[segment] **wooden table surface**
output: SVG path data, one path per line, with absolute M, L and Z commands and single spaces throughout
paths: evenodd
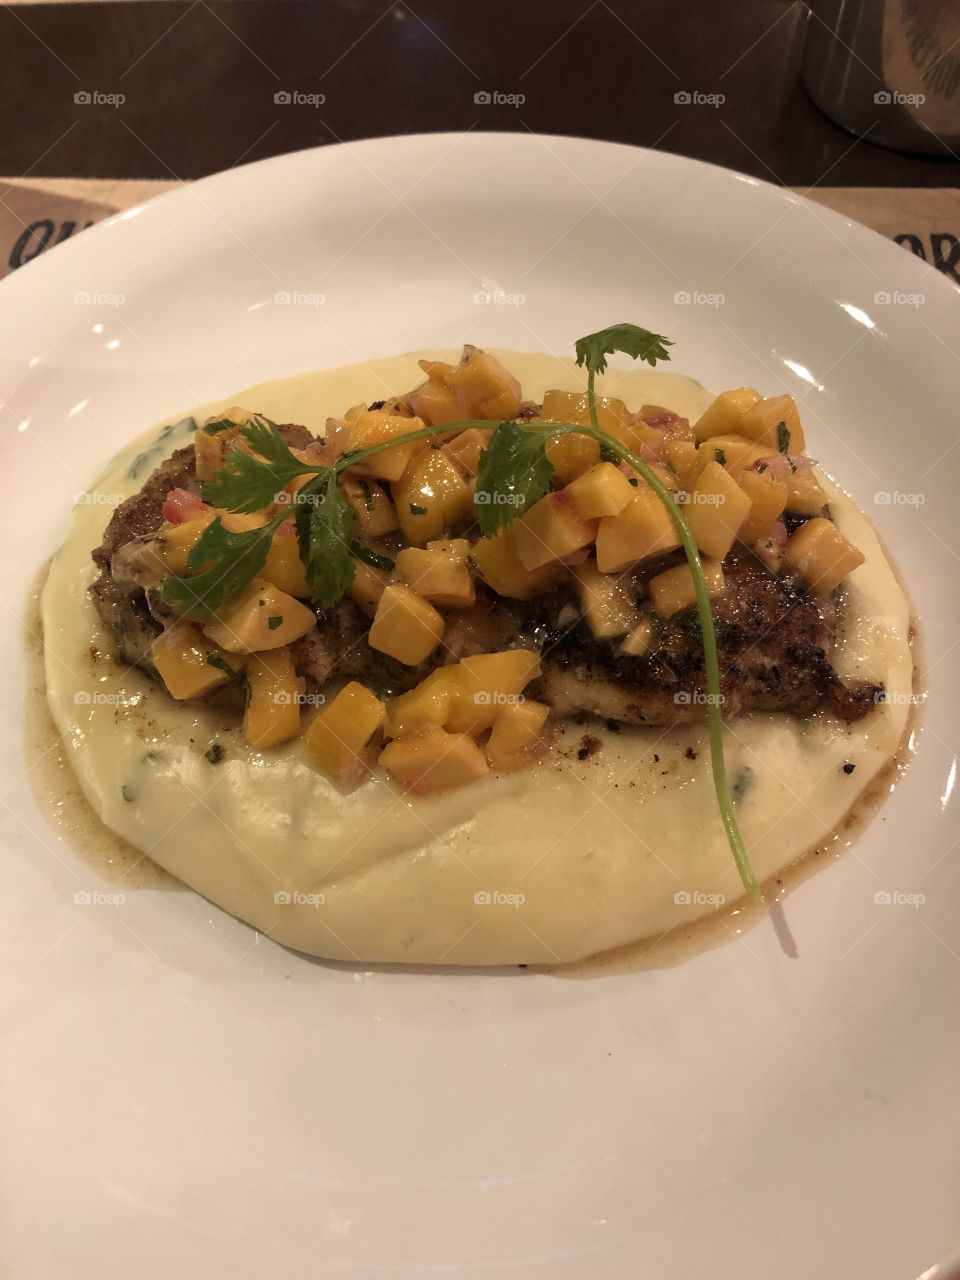
M 248 160 L 325 143 L 395 133 L 471 129 L 528 130 L 591 137 L 656 147 L 718 163 L 786 186 L 956 187 L 960 170 L 955 160 L 903 156 L 857 140 L 823 117 L 807 98 L 798 77 L 807 11 L 799 0 L 696 0 L 671 4 L 650 0 L 411 0 L 152 0 L 138 3 L 4 5 L 0 12 L 0 173 L 15 176 L 190 179 Z M 676 103 L 683 92 L 723 96 L 720 106 Z M 523 103 L 477 100 L 480 94 L 523 96 Z M 82 94 L 124 101 L 73 101 Z

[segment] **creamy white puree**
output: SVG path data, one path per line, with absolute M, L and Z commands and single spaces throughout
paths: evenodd
M 692 922 L 742 892 L 716 809 L 704 726 L 608 730 L 586 725 L 604 746 L 587 761 L 575 757 L 584 728 L 568 728 L 554 757 L 525 774 L 498 775 L 441 795 L 409 799 L 380 774 L 347 795 L 310 767 L 301 740 L 264 753 L 246 746 L 239 728 L 208 708 L 175 702 L 141 673 L 91 659 L 90 646 L 113 647 L 86 592 L 95 572 L 89 553 L 98 543 L 112 508 L 89 500 L 77 507 L 66 543 L 53 560 L 42 603 L 47 691 L 50 708 L 86 797 L 104 823 L 202 895 L 287 946 L 337 960 L 453 965 L 569 962 Z M 757 876 L 771 877 L 815 846 L 837 827 L 874 776 L 894 755 L 903 734 L 912 686 L 908 604 L 868 522 L 845 496 L 823 477 L 837 525 L 867 558 L 849 579 L 848 610 L 836 663 L 843 677 L 882 680 L 889 698 L 858 725 L 848 726 L 825 714 L 804 722 L 776 714 L 743 715 L 726 726 L 726 757 L 731 780 L 747 765 L 754 775 L 737 812 Z M 325 420 L 357 402 L 403 391 L 420 379 L 415 354 L 260 385 L 196 410 L 197 419 L 235 403 L 321 431 Z M 695 419 L 712 397 L 700 385 L 678 374 L 610 370 L 600 390 L 638 404 L 657 402 Z M 183 428 L 168 432 L 144 464 L 131 466 L 161 435 L 156 427 L 119 453 L 91 492 L 126 496 L 136 491 L 155 463 L 191 438 Z M 582 389 L 582 371 L 555 357 L 502 352 L 527 397 L 538 399 L 548 388 Z M 203 754 L 214 740 L 226 749 L 223 761 L 213 766 Z

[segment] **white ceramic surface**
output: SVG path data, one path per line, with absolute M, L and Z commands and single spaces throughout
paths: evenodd
M 5 1031 L 2 1137 L 2 1274 L 34 1280 L 194 1277 L 469 1276 L 566 1280 L 688 1276 L 911 1280 L 951 1255 L 960 1235 L 957 1089 L 960 921 L 955 775 L 958 617 L 957 386 L 960 295 L 937 273 L 875 234 L 772 186 L 668 155 L 564 138 L 472 134 L 378 140 L 284 157 L 221 174 L 116 217 L 17 272 L 0 286 L 0 425 L 3 452 L 2 815 Z M 21 733 L 25 686 L 20 624 L 33 574 L 61 537 L 73 497 L 129 434 L 192 404 L 264 378 L 420 347 L 474 343 L 569 353 L 575 336 L 625 318 L 672 335 L 675 366 L 713 387 L 747 384 L 798 395 L 815 454 L 872 514 L 902 568 L 923 624 L 929 691 L 916 759 L 889 803 L 843 860 L 804 883 L 785 904 L 800 956 L 788 959 L 768 924 L 676 968 L 574 981 L 534 974 L 375 972 L 314 964 L 285 951 L 186 892 L 133 891 L 120 906 L 74 903 L 75 893 L 111 892 L 52 829 L 26 778 Z

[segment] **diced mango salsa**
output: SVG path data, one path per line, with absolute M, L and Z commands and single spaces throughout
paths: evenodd
M 470 428 L 447 440 L 443 446 L 444 453 L 466 472 L 471 475 L 476 475 L 479 464 L 480 455 L 488 445 L 493 432 L 485 429 Z
M 532 571 L 552 562 L 559 561 L 593 542 L 597 531 L 597 520 L 585 520 L 578 515 L 567 491 L 560 491 L 548 495 L 533 505 L 516 524 L 516 551 L 526 570 Z
M 371 739 L 385 723 L 385 705 L 365 686 L 355 681 L 347 684 L 325 708 L 314 718 L 306 733 L 306 744 L 315 765 L 331 778 L 343 778 L 363 763 L 363 754 Z
M 481 538 L 472 547 L 470 556 L 482 580 L 498 594 L 514 599 L 525 600 L 549 588 L 563 572 L 563 567 L 557 561 L 550 561 L 535 570 L 528 570 L 521 561 L 517 549 L 517 530 L 520 522 L 515 521 L 493 538 Z
M 719 393 L 694 425 L 695 440 L 699 442 L 716 435 L 739 432 L 741 419 L 746 412 L 761 400 L 760 394 L 754 388 L 743 387 Z
M 820 514 L 826 502 L 826 497 L 812 469 L 808 467 L 799 467 L 787 477 L 788 492 L 786 510 L 791 514 L 812 516 Z
M 171 697 L 180 700 L 203 696 L 231 679 L 230 670 L 239 674 L 242 664 L 217 645 L 206 640 L 193 624 L 179 622 L 158 636 L 151 648 L 151 659 Z
M 494 721 L 487 745 L 487 756 L 492 767 L 499 771 L 510 772 L 529 767 L 536 762 L 543 752 L 543 731 L 549 712 L 549 706 L 529 700 L 503 706 Z
M 575 512 L 585 520 L 618 514 L 634 498 L 635 490 L 626 475 L 616 466 L 608 462 L 600 462 L 578 477 L 567 487 Z
M 434 605 L 450 608 L 467 608 L 474 604 L 476 596 L 473 580 L 468 565 L 465 553 L 456 554 L 434 549 L 409 547 L 397 553 L 396 566 L 406 584 Z
M 747 546 L 768 536 L 773 525 L 783 513 L 787 500 L 788 488 L 785 483 L 772 479 L 769 474 L 748 470 L 740 475 L 738 483 L 751 502 L 749 515 L 738 531 L 738 536 Z
M 434 729 L 420 736 L 398 739 L 389 743 L 380 754 L 379 763 L 398 781 L 415 794 L 440 791 L 478 780 L 490 771 L 484 753 L 468 735 L 446 732 L 441 729 Z
M 752 501 L 718 461 L 707 462 L 691 489 L 688 502 L 682 508 L 698 549 L 710 558 L 719 561 L 728 553 L 736 537 L 737 531 L 750 512 Z
M 696 596 L 693 578 L 689 565 L 684 563 L 651 579 L 647 587 L 653 604 L 659 616 L 665 618 L 696 605 Z M 701 561 L 709 598 L 714 599 L 725 591 L 725 583 L 721 565 L 710 561 Z
M 367 410 L 359 415 L 349 428 L 346 436 L 345 451 L 350 451 L 381 443 L 390 439 L 423 429 L 425 424 L 421 419 L 386 413 L 381 410 Z M 360 465 L 367 474 L 392 481 L 400 478 L 414 454 L 424 447 L 421 441 L 415 441 L 388 449 L 373 456 Z
M 311 594 L 306 579 L 305 570 L 300 556 L 298 540 L 294 531 L 282 526 L 274 535 L 261 575 L 265 580 L 290 595 L 306 600 Z
M 630 656 L 644 656 L 653 646 L 655 638 L 655 628 L 651 619 L 647 617 L 640 620 L 620 644 L 620 651 Z
M 478 733 L 491 726 L 500 709 L 515 699 L 531 681 L 540 674 L 540 655 L 532 650 L 516 649 L 464 658 L 455 668 L 457 685 L 448 713 L 447 727 L 455 732 Z
M 804 450 L 805 441 L 795 400 L 790 394 L 764 398 L 752 406 L 741 416 L 738 432 L 781 453 L 798 454 Z
M 427 541 L 437 539 L 471 515 L 473 508 L 473 494 L 459 469 L 442 449 L 429 447 L 416 455 L 391 487 L 400 529 L 407 543 L 423 546 Z
M 679 546 L 680 541 L 671 515 L 652 488 L 644 486 L 637 489 L 633 499 L 618 515 L 601 519 L 596 538 L 597 566 L 602 573 L 615 573 L 638 561 L 662 554 Z
M 638 615 L 634 600 L 620 579 L 616 576 L 598 571 L 596 560 L 590 559 L 573 569 L 577 585 L 581 608 L 594 638 L 602 640 L 625 635 L 637 624 Z
M 387 706 L 385 733 L 390 738 L 404 737 L 445 726 L 449 717 L 451 705 L 458 686 L 457 665 L 438 668 L 411 690 L 388 701 Z
M 356 533 L 363 538 L 378 538 L 398 528 L 397 513 L 392 500 L 385 488 L 374 479 L 361 476 L 345 475 L 340 482 L 343 495 L 354 512 Z
M 254 655 L 247 666 L 248 698 L 243 720 L 244 737 L 250 745 L 261 749 L 271 747 L 298 735 L 300 728 L 300 685 L 290 649 L 282 648 L 265 655 Z
M 811 590 L 822 595 L 829 594 L 855 569 L 864 562 L 865 556 L 842 535 L 831 520 L 824 518 L 813 518 L 804 522 L 787 541 L 785 551 L 785 564 L 798 575 Z
M 277 649 L 300 639 L 316 625 L 316 614 L 292 596 L 262 578 L 256 578 L 247 586 L 230 598 L 203 628 L 204 635 L 231 653 L 249 653 Z
M 384 588 L 368 636 L 369 646 L 409 666 L 418 666 L 427 659 L 441 639 L 444 627 L 443 618 L 431 604 L 407 586 L 393 584 Z

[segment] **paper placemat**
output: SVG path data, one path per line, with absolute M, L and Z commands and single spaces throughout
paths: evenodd
M 180 185 L 172 181 L 137 181 L 0 179 L 0 278 L 46 250 L 104 218 Z M 944 273 L 960 287 L 960 190 L 944 189 L 862 188 L 816 188 L 802 191 L 811 200 L 831 208 L 891 238 Z

